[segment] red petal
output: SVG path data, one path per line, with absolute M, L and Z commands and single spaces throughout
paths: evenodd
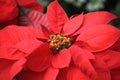
M 40 47 L 40 45 L 43 43 L 37 40 L 28 39 L 30 40 L 26 39 L 26 40 L 22 40 L 22 41 L 16 44 L 16 47 L 21 51 L 25 53 L 27 53 L 26 56 L 30 55 L 30 54 Z
M 24 58 L 16 61 L 14 60 L 15 61 L 4 59 L 0 59 L 0 66 L 1 64 L 0 69 L 1 73 L 0 74 L 0 79 L 3 80 L 10 80 L 14 79 L 12 78 L 16 76 L 14 75 L 16 75 L 20 72 L 23 67 L 23 63 L 24 64 L 26 60 Z
M 61 70 L 60 68 L 59 73 L 56 80 L 67 80 L 67 69 L 65 68 L 62 69 Z
M 48 37 L 48 39 L 51 33 L 50 32 L 45 26 L 41 25 L 41 28 L 46 37 Z
M 73 62 L 74 60 L 75 65 L 79 67 L 81 71 L 85 72 L 85 73 L 91 77 L 94 77 L 92 78 L 96 77 L 96 71 L 95 71 L 93 66 L 92 65 L 90 60 L 89 59 L 89 58 L 92 59 L 93 58 L 94 60 L 93 56 L 90 55 L 89 57 L 88 55 L 88 54 L 85 53 L 87 52 L 77 46 L 74 45 L 69 48 L 70 50 L 70 52 L 72 56 Z M 91 54 L 92 54 L 92 53 L 91 52 Z
M 78 36 L 77 40 L 83 41 L 87 43 L 91 46 L 93 50 L 92 51 L 94 52 L 103 50 L 108 48 L 114 44 L 118 39 L 120 35 L 120 33 L 118 29 L 112 26 L 108 25 L 96 25 L 95 27 L 95 24 L 93 28 L 88 28 L 81 33 L 80 36 Z
M 109 50 L 99 53 L 97 53 L 96 56 L 104 60 L 109 68 L 112 69 L 114 69 L 120 67 L 120 52 Z
M 17 48 L 14 47 L 16 46 L 8 45 L 3 46 L 5 45 L 0 45 L 0 58 L 5 59 L 13 60 L 17 60 L 22 58 L 25 57 L 25 54 L 17 49 Z
M 78 30 L 81 26 L 83 22 L 83 18 L 84 18 L 83 14 L 81 14 L 73 18 L 66 22 L 64 26 L 63 27 L 63 33 L 71 35 L 69 34 L 71 34 Z M 78 22 L 78 20 L 79 20 L 79 21 Z
M 45 71 L 41 72 L 37 72 L 27 71 L 21 71 L 17 78 L 17 80 L 44 80 Z
M 48 40 L 49 38 L 50 37 L 46 36 L 42 30 L 39 30 L 39 35 L 38 40 L 42 40 L 40 41 L 44 40 Z
M 0 0 L 0 6 L 1 4 L 0 12 L 3 12 L 1 13 L 0 14 L 1 18 L 0 16 L 0 22 L 2 22 L 2 23 L 8 21 L 14 20 L 18 15 L 18 9 L 16 4 L 15 1 L 7 0 Z M 7 22 L 6 24 L 8 24 Z M 9 5 L 9 6 L 8 7 L 8 5 Z M 1 23 L 0 24 L 1 26 Z
M 111 80 L 120 80 L 120 66 L 119 68 L 113 69 L 111 71 Z
M 52 67 L 48 69 L 45 74 L 44 80 L 56 80 L 56 78 L 58 74 L 59 70 L 55 68 L 52 68 Z
M 48 7 L 47 12 L 48 24 L 51 30 L 55 33 L 60 33 L 63 26 L 68 19 L 67 15 L 59 4 L 57 0 L 55 0 L 55 1 L 51 3 Z
M 99 53 L 96 54 L 96 57 L 102 59 L 107 65 L 110 70 L 111 76 L 111 80 L 119 80 L 120 78 L 119 73 L 120 75 L 120 52 L 112 51 L 113 50 L 109 50 Z
M 106 24 L 110 21 L 118 17 L 113 14 L 109 12 L 103 11 L 98 11 L 96 12 L 92 12 L 85 14 L 84 25 L 88 25 L 101 24 Z
M 32 9 L 37 10 L 41 12 L 43 12 L 44 9 L 42 5 L 35 0 L 16 0 L 18 4 L 18 5 Z
M 81 53 L 84 53 L 87 58 L 90 59 L 95 59 L 95 57 L 93 53 L 90 53 L 92 52 L 87 49 L 89 49 L 89 45 L 88 44 L 83 42 L 84 41 L 76 41 L 72 46 L 73 48 L 76 47 L 74 48 L 78 47 L 77 48 L 79 47 L 79 51 L 80 49 Z M 76 55 L 78 55 L 77 53 Z
M 94 68 L 97 73 L 97 78 L 96 76 L 97 79 L 95 80 L 111 80 L 111 77 L 110 72 L 107 66 L 104 62 L 105 61 L 103 61 L 100 59 L 96 58 L 95 60 L 91 61 L 91 62 L 94 67 Z
M 14 20 L 5 21 L 1 23 L 0 24 L 0 29 L 2 29 L 7 26 L 10 25 L 18 25 L 18 19 L 16 18 L 12 19 Z
M 38 36 L 39 38 L 39 34 L 40 36 L 39 30 L 36 29 L 32 27 L 27 27 L 19 26 L 11 25 L 9 26 L 8 26 L 4 28 L 1 30 L 0 31 L 0 42 L 1 44 L 8 43 L 15 44 L 22 40 L 29 39 L 36 39 Z
M 22 58 L 20 60 L 16 61 L 17 62 L 13 64 L 10 71 L 10 75 L 13 76 L 14 74 L 14 76 L 23 69 L 23 66 L 26 61 L 26 59 Z
M 21 12 L 19 14 L 19 20 L 18 18 L 19 25 L 30 26 L 31 26 L 37 29 L 41 29 L 41 25 L 40 24 L 44 25 L 44 26 L 48 27 L 48 23 L 47 19 L 46 14 L 41 13 L 38 11 L 33 10 L 29 9 L 26 11 L 23 12 L 25 13 Z
M 61 68 L 68 67 L 71 60 L 71 56 L 69 50 L 65 49 L 63 50 L 61 50 L 58 54 L 53 57 L 52 62 L 53 67 L 57 68 Z
M 75 67 L 72 68 L 68 69 L 67 76 L 67 80 L 91 80 L 87 77 L 89 76 L 87 76 L 83 73 L 80 71 L 81 70 Z
M 97 27 L 92 25 L 105 24 L 106 24 L 112 20 L 117 18 L 118 17 L 113 14 L 109 12 L 103 11 L 97 11 L 95 12 L 90 12 L 86 14 L 85 14 L 83 26 L 80 30 L 79 32 L 81 32 L 85 30 L 86 30 L 86 28 L 92 27 L 90 28 Z
M 120 38 L 110 49 L 114 50 L 115 51 L 119 51 L 120 53 Z
M 50 51 L 49 47 L 47 43 L 42 44 L 40 47 L 38 47 L 29 57 L 28 55 L 28 60 L 26 64 L 26 68 L 28 68 L 32 70 L 33 71 L 39 72 L 44 70 L 48 68 L 51 64 L 52 54 L 51 49 Z

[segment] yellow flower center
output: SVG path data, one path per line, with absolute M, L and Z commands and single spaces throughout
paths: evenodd
M 68 35 L 64 34 L 54 34 L 50 35 L 50 38 L 48 40 L 48 42 L 50 43 L 50 47 L 53 51 L 54 50 L 58 51 L 62 49 L 67 48 L 71 45 L 71 39 Z

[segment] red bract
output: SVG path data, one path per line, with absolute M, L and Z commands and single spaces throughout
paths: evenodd
M 32 9 L 37 10 L 41 12 L 43 12 L 43 8 L 41 4 L 37 3 L 36 0 L 29 0 L 31 1 L 27 0 L 1 0 L 0 3 L 1 6 L 0 13 L 1 11 L 0 16 L 1 16 L 0 19 L 0 23 L 1 25 L 0 26 L 5 26 L 9 24 L 17 24 L 18 9 L 18 6 L 20 6 Z
M 110 49 L 112 49 L 112 50 L 120 52 L 120 37 L 118 40 Z
M 40 46 L 41 42 L 40 41 L 36 41 L 37 36 L 39 35 L 39 31 L 34 29 L 35 28 L 30 27 L 26 27 L 11 25 L 6 27 L 1 30 L 0 31 L 0 72 L 1 70 L 0 75 L 0 79 L 3 80 L 13 80 L 13 79 L 23 68 L 24 63 L 25 65 L 26 59 L 25 57 L 29 55 L 32 52 L 39 46 Z M 23 47 L 18 47 L 18 45 L 22 43 L 25 42 L 24 45 L 24 49 L 21 48 Z M 22 52 L 21 49 L 24 50 L 26 50 L 26 53 Z M 30 44 L 28 44 L 29 42 L 30 40 Z
M 42 28 L 41 27 L 41 24 L 46 26 L 46 28 L 48 24 L 46 14 L 44 14 L 34 10 L 35 11 L 31 10 L 27 10 L 24 14 L 22 12 L 19 18 L 19 22 L 18 20 L 19 25 L 30 26 L 34 27 L 38 29 Z
M 93 54 L 97 53 L 104 52 L 100 54 L 106 53 L 107 55 L 108 53 L 103 51 L 109 48 L 119 39 L 120 35 L 120 31 L 112 25 L 108 25 L 107 23 L 111 20 L 116 18 L 116 16 L 108 12 L 103 11 L 99 12 L 92 12 L 84 15 L 83 13 L 75 17 L 73 17 L 69 19 L 66 14 L 62 8 L 59 4 L 57 0 L 53 1 L 48 7 L 46 16 L 47 14 L 48 23 L 49 27 L 47 28 L 43 25 L 42 25 L 40 34 L 38 38 L 41 42 L 41 44 L 33 53 L 28 56 L 27 57 L 27 62 L 24 66 L 24 70 L 22 71 L 18 77 L 18 80 L 80 80 L 78 79 L 87 80 L 110 80 L 112 75 L 110 74 L 116 74 L 118 75 L 119 72 L 114 73 L 114 71 L 111 73 L 110 72 L 109 64 L 114 64 L 112 63 L 105 63 L 103 59 L 101 59 L 95 55 Z M 26 47 L 23 46 L 24 42 L 18 45 L 19 49 L 21 48 L 21 52 L 22 51 L 26 53 L 27 52 Z M 119 62 L 115 60 L 117 67 L 119 63 Z M 119 55 L 119 52 L 115 52 L 115 55 Z M 30 41 L 27 43 L 30 44 Z

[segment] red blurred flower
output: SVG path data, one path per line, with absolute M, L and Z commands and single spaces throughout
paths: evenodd
M 12 24 L 17 24 L 18 9 L 18 6 L 20 6 L 32 9 L 37 10 L 41 12 L 43 11 L 43 9 L 42 5 L 36 2 L 36 0 L 29 0 L 31 1 L 27 0 L 0 0 L 1 9 L 0 10 L 1 13 L 0 14 L 1 18 L 0 16 L 0 27 L 7 26 L 5 25 Z
M 120 31 L 116 28 L 111 25 L 106 24 L 111 20 L 116 18 L 116 16 L 110 13 L 102 11 L 100 12 L 93 12 L 83 15 L 83 14 L 73 17 L 69 19 L 64 11 L 58 3 L 57 0 L 53 1 L 48 7 L 47 14 L 46 13 L 47 16 L 49 27 L 47 28 L 43 26 L 42 25 L 42 29 L 38 38 L 41 42 L 41 44 L 33 53 L 28 56 L 27 57 L 27 62 L 24 66 L 24 70 L 22 71 L 18 77 L 18 80 L 77 80 L 81 79 L 86 80 L 110 80 L 112 75 L 111 74 L 108 65 L 101 59 L 95 55 L 93 54 L 98 53 L 99 53 L 109 48 L 117 41 L 120 36 Z M 21 51 L 25 52 L 26 54 L 27 50 L 25 45 L 25 47 L 22 45 L 26 42 L 24 42 L 17 45 Z M 117 66 L 120 63 L 116 62 Z M 120 53 L 114 52 L 118 55 Z M 104 52 L 100 54 L 107 53 L 105 52 Z

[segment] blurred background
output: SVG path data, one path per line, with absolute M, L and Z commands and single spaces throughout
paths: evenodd
M 72 14 L 77 14 L 83 12 L 85 13 L 93 11 L 108 11 L 113 13 L 119 17 L 120 17 L 120 0 L 59 0 L 59 2 L 64 9 L 68 15 L 69 16 L 74 15 Z M 38 0 L 38 2 L 40 2 L 44 7 L 45 9 L 45 13 L 46 11 L 46 9 L 50 2 L 54 1 L 52 0 Z M 120 27 L 120 20 L 118 17 L 118 19 L 111 21 L 110 25 L 111 24 L 112 24 L 118 27 L 119 29 Z

